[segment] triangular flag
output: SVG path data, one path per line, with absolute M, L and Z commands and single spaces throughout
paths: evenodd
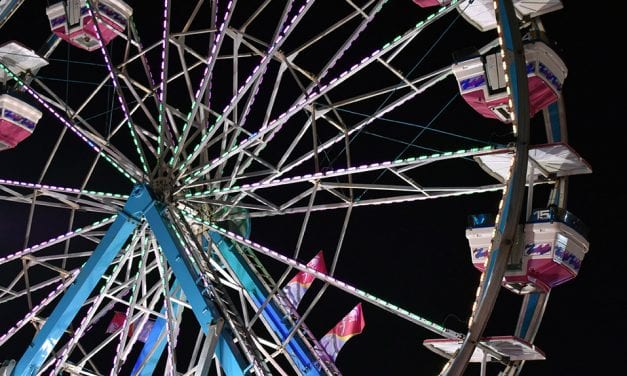
M 106 330 L 107 333 L 113 333 L 123 327 L 126 321 L 127 317 L 125 313 L 117 311 L 115 311 L 113 317 Z M 145 322 L 138 336 L 138 340 L 145 343 L 155 321 L 150 319 Z M 134 324 L 130 324 L 128 336 L 132 336 L 134 329 Z
M 365 326 L 365 321 L 360 303 L 358 303 L 342 320 L 323 337 L 321 338 L 320 343 L 331 358 L 335 361 L 339 352 L 345 343 L 352 337 L 362 332 Z
M 122 312 L 116 311 L 115 310 L 113 317 L 108 326 L 106 330 L 106 333 L 112 333 L 116 332 L 119 328 L 123 327 L 126 320 L 126 314 Z
M 283 287 L 282 291 L 295 309 L 299 304 L 302 298 L 315 279 L 315 277 L 310 273 L 300 271 Z M 307 263 L 307 266 L 319 272 L 323 273 L 327 273 L 323 252 L 319 251 L 317 255 Z

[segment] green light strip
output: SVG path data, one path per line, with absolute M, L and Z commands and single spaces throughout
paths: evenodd
M 236 192 L 243 188 L 246 189 L 251 188 L 256 189 L 274 186 L 278 183 L 292 183 L 304 181 L 314 178 L 321 178 L 334 176 L 344 174 L 345 172 L 354 173 L 368 172 L 382 168 L 394 167 L 414 163 L 417 161 L 425 161 L 431 159 L 447 159 L 465 154 L 479 154 L 497 149 L 493 146 L 486 146 L 479 148 L 476 147 L 465 150 L 461 149 L 454 152 L 450 151 L 428 155 L 423 155 L 416 157 L 410 157 L 402 159 L 398 159 L 390 162 L 375 163 L 349 169 L 341 169 L 320 173 L 312 174 L 277 180 L 272 180 L 264 184 L 236 186 L 219 188 L 192 193 L 185 193 L 184 198 L 193 198 L 204 197 L 220 193 L 222 194 Z

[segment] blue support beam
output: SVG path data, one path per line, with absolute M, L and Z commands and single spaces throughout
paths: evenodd
M 518 337 L 524 338 L 528 335 L 529 329 L 533 321 L 539 301 L 540 293 L 535 292 L 529 294 L 525 296 L 525 303 L 519 317 L 519 324 L 516 333 Z
M 545 122 L 547 125 L 547 136 L 549 142 L 560 142 L 564 140 L 562 134 L 564 133 L 562 129 L 563 127 L 560 111 L 560 106 L 561 98 L 557 102 L 550 104 L 547 108 L 543 110 L 545 115 Z
M 233 246 L 228 239 L 223 238 L 220 234 L 214 232 L 210 232 L 211 239 L 219 248 L 222 255 L 241 283 L 251 297 L 258 308 L 265 302 L 269 295 L 267 290 L 239 253 Z M 301 340 L 298 336 L 294 336 L 286 345 L 286 351 L 300 370 L 302 375 L 313 376 L 321 375 L 318 363 L 318 359 Z M 280 340 L 283 341 L 288 337 L 292 327 L 287 325 L 281 312 L 276 305 L 274 301 L 270 301 L 266 306 L 262 313 Z
M 209 297 L 203 293 L 204 287 L 199 284 L 201 277 L 197 268 L 185 254 L 186 252 L 171 223 L 163 214 L 165 206 L 156 200 L 153 205 L 143 213 L 157 240 L 177 280 L 180 284 L 203 331 L 206 335 L 211 327 L 221 316 Z M 243 357 L 233 341 L 233 335 L 228 328 L 224 328 L 216 346 L 215 352 L 226 375 L 231 376 L 244 376 L 250 365 Z M 149 193 L 148 187 L 144 187 L 145 191 Z
M 10 0 L 5 2 L 0 8 L 0 27 L 2 27 L 10 18 L 24 2 L 24 0 Z
M 14 369 L 12 376 L 28 376 L 36 374 L 72 321 L 85 301 L 91 294 L 103 275 L 138 224 L 142 213 L 148 207 L 152 205 L 152 198 L 148 196 L 144 190 L 135 188 L 127 203 L 81 270 L 75 281 L 71 284 L 30 345 Z
M 39 370 L 98 283 L 141 220 L 145 219 L 153 231 L 162 250 L 203 331 L 207 334 L 211 325 L 222 316 L 206 293 L 204 287 L 197 282 L 201 281 L 199 270 L 185 254 L 185 250 L 172 224 L 163 214 L 166 206 L 155 199 L 148 187 L 142 184 L 135 186 L 124 208 L 120 213 L 81 270 L 75 281 L 71 284 L 12 372 L 12 376 L 35 376 Z M 244 359 L 234 342 L 234 337 L 229 328 L 224 328 L 217 344 L 214 352 L 227 376 L 244 376 L 250 367 L 249 363 Z

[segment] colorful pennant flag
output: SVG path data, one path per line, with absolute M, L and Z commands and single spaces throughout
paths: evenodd
M 126 316 L 124 312 L 115 311 L 113 317 L 108 326 L 106 330 L 106 333 L 112 333 L 116 332 L 119 328 L 123 327 L 126 320 Z
M 123 312 L 115 311 L 113 317 L 106 330 L 107 333 L 113 333 L 123 327 L 127 318 L 126 314 Z M 154 321 L 149 319 L 145 323 L 142 328 L 138 337 L 138 340 L 145 343 L 152 328 Z M 129 328 L 128 336 L 132 336 L 134 330 L 134 326 L 132 323 Z
M 297 308 L 302 298 L 315 279 L 314 275 L 306 272 L 300 271 L 284 286 L 282 290 L 285 295 L 294 308 Z M 319 251 L 317 255 L 307 263 L 307 266 L 319 272 L 323 273 L 327 273 L 323 252 Z
M 365 321 L 360 303 L 358 303 L 340 322 L 323 337 L 321 338 L 320 343 L 331 358 L 335 361 L 339 352 L 345 343 L 352 337 L 362 332 L 365 326 Z

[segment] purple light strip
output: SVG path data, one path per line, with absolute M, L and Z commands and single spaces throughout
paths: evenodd
M 96 29 L 96 36 L 99 43 L 99 49 L 102 55 L 110 77 L 116 92 L 116 97 L 124 114 L 124 120 L 128 124 L 132 139 L 139 155 L 142 166 L 145 173 L 148 173 L 148 168 L 143 151 L 140 146 L 134 126 L 131 120 L 130 113 L 126 102 L 122 96 L 121 87 L 115 74 L 108 54 L 105 47 L 105 43 L 103 42 L 99 24 L 103 24 L 106 25 L 106 22 L 102 22 L 99 16 L 97 18 L 92 9 L 92 5 L 90 0 L 87 0 L 87 7 L 89 14 L 94 21 L 94 25 Z
M 189 213 L 185 212 L 186 216 L 202 224 L 210 226 L 212 230 L 257 252 L 263 254 L 280 262 L 312 275 L 318 279 L 344 291 L 358 298 L 368 302 L 383 309 L 433 332 L 447 338 L 463 338 L 462 334 L 453 331 L 419 316 L 407 310 L 386 301 L 337 279 L 330 275 L 321 272 L 286 256 L 241 236 L 216 225 L 195 217 Z
M 300 18 L 313 0 L 308 0 L 305 4 L 300 7 L 296 15 L 292 18 L 290 22 L 277 36 L 266 53 L 258 64 L 240 87 L 235 95 L 231 99 L 228 105 L 223 109 L 221 117 L 213 126 L 214 131 L 219 130 L 219 123 L 223 122 L 230 113 L 234 110 L 235 106 L 241 98 L 242 93 L 248 91 L 254 81 L 257 86 L 250 98 L 251 104 L 258 93 L 261 80 L 265 72 L 273 54 L 282 44 L 286 35 L 284 32 L 288 31 Z M 190 158 L 189 156 L 182 166 L 178 167 L 179 170 L 183 170 L 184 166 L 189 166 L 194 159 L 198 156 L 210 139 L 210 137 L 204 137 L 194 148 Z M 243 120 L 250 109 L 249 105 L 243 116 Z M 183 172 L 179 177 L 186 176 Z M 227 155 L 228 153 L 223 154 L 223 156 Z M 246 141 L 245 139 L 240 145 Z M 238 152 L 242 149 L 237 149 Z
M 34 189 L 35 190 L 43 190 L 67 193 L 71 193 L 83 195 L 87 196 L 106 197 L 111 197 L 123 199 L 127 199 L 128 195 L 115 194 L 111 193 L 91 191 L 78 189 L 74 188 L 63 187 L 51 185 L 32 183 L 18 181 L 5 179 L 0 179 L 0 184 L 11 186 L 17 186 Z
M 201 80 L 194 96 L 195 98 L 183 129 L 177 141 L 177 150 L 170 160 L 169 165 L 173 167 L 175 162 L 179 158 L 182 148 L 180 148 L 182 141 L 187 135 L 194 119 L 200 106 L 200 98 L 206 90 L 210 81 L 210 74 L 217 58 L 218 47 L 222 44 L 225 26 L 230 19 L 233 2 L 234 1 L 230 0 L 227 4 L 226 10 L 223 17 L 223 20 L 215 34 L 215 39 L 212 45 Z
M 160 83 L 158 93 L 158 109 L 159 113 L 158 134 L 158 154 L 162 154 L 161 149 L 163 145 L 163 155 L 165 155 L 166 150 L 164 137 L 162 137 L 163 129 L 164 129 L 163 125 L 166 121 L 165 110 L 165 100 L 167 87 L 166 78 L 167 74 L 166 59 L 169 52 L 168 36 L 170 23 L 169 22 L 170 5 L 169 0 L 164 0 L 163 10 L 162 33 L 162 38 L 161 42 L 162 48 L 161 52 L 160 77 Z M 162 156 L 158 155 L 161 161 Z
M 164 0 L 163 16 L 162 27 L 162 39 L 161 43 L 162 47 L 161 55 L 160 76 L 159 101 L 163 104 L 165 92 L 166 78 L 165 80 L 166 70 L 165 63 L 166 59 L 167 45 L 167 38 L 169 27 L 169 17 L 168 19 L 169 2 L 168 0 Z
M 59 243 L 78 235 L 101 227 L 114 221 L 117 215 L 112 216 L 96 222 L 88 226 L 71 231 L 53 238 L 51 238 L 38 244 L 13 253 L 3 257 L 0 257 L 0 265 L 19 258 L 26 255 L 31 254 L 40 250 Z
M 318 82 L 321 82 L 322 80 L 335 65 L 337 62 L 351 46 L 355 42 L 359 36 L 376 15 L 383 7 L 388 0 L 381 0 L 379 4 L 375 5 L 373 9 L 366 19 L 364 19 L 360 25 L 351 36 L 351 37 L 344 45 L 342 49 L 338 51 L 334 57 L 326 66 L 321 73 L 318 78 Z
M 147 60 L 145 54 L 141 53 L 140 58 L 145 69 L 148 80 L 150 83 L 150 87 L 153 88 L 156 86 L 156 83 L 149 65 Z M 170 145 L 174 139 L 174 134 L 172 129 L 168 121 L 167 117 L 163 116 L 162 123 L 166 125 L 168 138 L 160 141 L 159 144 L 161 144 L 165 147 L 167 143 L 166 140 L 170 141 Z M 144 51 L 144 46 L 139 39 L 139 35 L 136 35 L 137 40 L 136 41 L 139 47 L 139 51 Z M 161 137 L 161 128 L 158 128 L 158 137 Z M 134 30 L 136 29 L 135 25 L 133 20 L 131 19 Z M 158 127 L 162 127 L 161 122 L 158 125 Z M 165 155 L 165 148 L 162 154 Z M 161 103 L 156 103 L 158 107 Z
M 74 269 L 68 273 L 70 273 L 69 277 L 64 281 L 62 283 L 58 284 L 56 288 L 49 293 L 47 297 L 42 300 L 39 304 L 35 306 L 20 320 L 4 334 L 0 338 L 0 347 L 9 339 L 20 329 L 25 325 L 29 323 L 37 314 L 40 311 L 47 306 L 49 302 L 65 291 L 65 288 L 71 284 L 79 273 L 80 269 Z

